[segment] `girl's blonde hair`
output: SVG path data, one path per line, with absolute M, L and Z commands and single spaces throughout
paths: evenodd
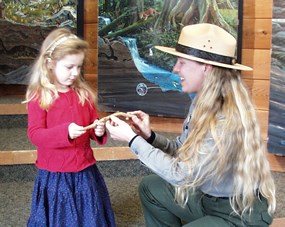
M 235 213 L 242 216 L 247 211 L 251 212 L 256 196 L 257 192 L 268 200 L 268 212 L 272 215 L 276 208 L 275 191 L 275 185 L 271 173 L 269 163 L 266 157 L 266 148 L 263 140 L 261 136 L 259 124 L 256 115 L 255 109 L 248 91 L 240 77 L 240 73 L 234 70 L 217 67 L 213 67 L 212 71 L 205 77 L 204 83 L 202 88 L 197 95 L 195 105 L 190 124 L 191 132 L 183 145 L 178 151 L 175 163 L 182 161 L 189 163 L 190 175 L 189 181 L 185 182 L 185 184 L 176 188 L 176 200 L 181 206 L 185 205 L 188 199 L 190 189 L 194 190 L 200 187 L 206 180 L 213 180 L 217 183 L 221 182 L 228 171 L 233 171 L 234 181 L 234 187 L 233 195 L 230 200 L 233 209 Z M 209 147 L 204 147 L 203 144 L 211 136 L 214 140 L 216 145 L 209 152 Z M 195 174 L 195 178 L 193 171 L 197 166 L 200 167 Z
M 23 102 L 26 103 L 32 100 L 38 100 L 40 105 L 42 109 L 47 110 L 58 96 L 57 90 L 54 84 L 55 76 L 48 65 L 53 64 L 60 60 L 67 55 L 82 53 L 86 56 L 89 46 L 87 42 L 81 39 L 72 33 L 69 29 L 65 28 L 59 28 L 54 30 L 47 36 L 42 45 L 38 56 L 31 69 L 30 74 L 30 81 L 27 89 L 26 96 L 26 100 Z M 84 82 L 81 74 L 74 82 L 70 87 L 75 90 L 79 97 L 81 105 L 87 100 L 92 105 L 96 103 L 96 96 L 94 92 L 88 84 Z

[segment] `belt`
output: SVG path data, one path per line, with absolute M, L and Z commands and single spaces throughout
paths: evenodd
M 220 199 L 227 200 L 230 198 L 228 197 L 218 197 L 207 194 L 203 194 L 205 197 L 209 198 L 213 198 Z
M 214 196 L 204 193 L 203 192 L 203 196 L 204 196 L 208 198 L 212 198 L 221 199 L 228 200 L 231 198 L 229 197 L 218 197 Z M 256 188 L 255 195 L 255 196 L 259 196 L 260 194 L 259 190 L 257 189 Z

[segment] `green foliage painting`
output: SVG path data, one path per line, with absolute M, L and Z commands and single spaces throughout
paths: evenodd
M 68 27 L 76 33 L 78 28 L 77 23 L 78 25 L 77 13 L 82 1 L 78 2 L 75 0 L 40 0 L 36 1 L 28 0 L 0 0 L 0 27 L 1 31 L 0 36 L 0 84 L 21 86 L 25 86 L 28 82 L 27 73 L 31 64 L 34 60 L 46 35 L 53 29 L 59 27 Z

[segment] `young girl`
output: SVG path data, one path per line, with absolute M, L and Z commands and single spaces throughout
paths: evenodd
M 162 47 L 155 47 L 160 50 L 178 57 L 173 70 L 180 76 L 183 91 L 189 94 L 197 93 L 190 107 L 189 114 L 184 123 L 181 135 L 172 141 L 152 131 L 150 125 L 149 116 L 141 111 L 131 112 L 134 130 L 125 122 L 113 116 L 111 121 L 106 124 L 112 138 L 129 142 L 130 147 L 140 160 L 157 174 L 148 176 L 143 179 L 139 187 L 140 198 L 144 212 L 146 227 L 163 226 L 175 227 L 184 225 L 193 227 L 268 226 L 272 223 L 272 216 L 276 207 L 274 183 L 266 156 L 266 148 L 260 133 L 260 129 L 253 104 L 245 85 L 241 79 L 240 70 L 251 70 L 251 68 L 235 63 L 236 39 L 223 29 L 215 25 L 209 24 L 196 24 L 183 27 L 176 48 Z
M 106 226 L 115 226 L 115 221 L 107 189 L 103 178 L 97 167 L 89 139 L 95 140 L 99 144 L 105 144 L 107 140 L 104 124 L 99 122 L 95 104 L 95 96 L 90 87 L 81 79 L 81 71 L 88 48 L 88 43 L 64 28 L 60 28 L 51 32 L 43 42 L 39 55 L 32 68 L 30 82 L 26 94 L 26 100 L 28 111 L 28 136 L 30 140 L 37 148 L 37 157 L 36 164 L 38 172 L 33 191 L 31 213 L 27 226 L 95 226 L 99 227 Z M 84 127 L 93 123 L 97 123 L 94 128 L 85 131 Z

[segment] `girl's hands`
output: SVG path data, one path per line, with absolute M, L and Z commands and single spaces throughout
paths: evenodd
M 108 116 L 109 120 L 105 123 L 102 119 L 101 121 L 97 119 L 90 125 L 86 127 L 80 126 L 74 123 L 71 123 L 68 128 L 69 138 L 74 139 L 80 136 L 85 133 L 87 129 L 94 128 L 95 135 L 98 137 L 102 137 L 105 133 L 107 128 L 110 133 L 111 138 L 117 140 L 129 142 L 133 137 L 137 134 L 141 136 L 145 139 L 147 139 L 151 136 L 151 132 L 149 115 L 141 111 L 135 111 L 131 112 L 126 113 L 130 119 L 130 125 L 126 122 L 118 118 L 115 114 Z
M 86 132 L 86 127 L 80 126 L 74 123 L 71 123 L 68 127 L 69 138 L 72 139 L 78 138 L 80 136 Z M 100 122 L 98 119 L 94 121 L 94 131 L 96 136 L 98 137 L 102 137 L 105 133 L 106 130 L 104 122 Z
M 85 128 L 74 123 L 71 123 L 68 127 L 69 138 L 72 139 L 74 139 L 80 136 L 86 132 L 86 130 L 84 129 Z
M 105 123 L 101 121 L 99 121 L 98 119 L 94 121 L 95 125 L 94 132 L 95 130 L 95 135 L 98 137 L 100 137 L 104 135 L 106 130 L 105 127 Z

